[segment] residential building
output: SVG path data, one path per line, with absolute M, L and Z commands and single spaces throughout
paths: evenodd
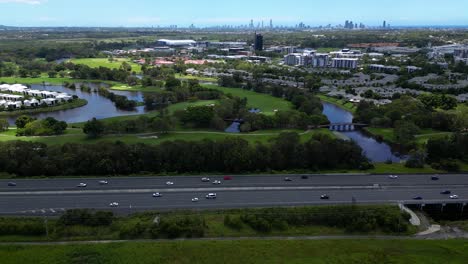
M 333 58 L 332 61 L 332 67 L 335 68 L 343 68 L 352 69 L 356 69 L 358 64 L 358 59 L 354 58 Z
M 312 59 L 312 64 L 311 66 L 315 68 L 323 68 L 328 67 L 329 63 L 329 55 L 325 53 L 315 53 Z

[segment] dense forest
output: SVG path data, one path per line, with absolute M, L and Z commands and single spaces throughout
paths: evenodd
M 0 143 L 0 171 L 21 176 L 96 175 L 126 175 L 140 173 L 188 173 L 217 172 L 221 173 L 262 172 L 274 170 L 320 170 L 341 168 L 346 169 L 367 169 L 370 165 L 368 161 L 363 155 L 360 148 L 354 142 L 332 139 L 324 135 L 318 135 L 306 142 L 302 143 L 297 133 L 282 133 L 272 144 L 265 145 L 260 143 L 252 144 L 240 138 L 228 138 L 219 141 L 205 140 L 197 142 L 178 141 L 166 142 L 154 146 L 142 144 L 128 145 L 121 142 L 109 143 L 100 143 L 92 145 L 74 144 L 66 144 L 62 146 L 49 146 L 41 143 L 25 142 L 20 141 Z

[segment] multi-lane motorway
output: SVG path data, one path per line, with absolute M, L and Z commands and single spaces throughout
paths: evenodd
M 468 202 L 468 175 L 436 175 L 440 180 L 432 180 L 433 175 L 400 175 L 395 180 L 386 175 L 308 175 L 306 180 L 301 175 L 289 176 L 232 176 L 232 180 L 224 180 L 224 176 L 208 176 L 211 182 L 201 182 L 202 176 L 191 177 L 187 176 L 140 178 L 100 178 L 33 180 L 0 180 L 0 214 L 22 215 L 41 214 L 57 214 L 67 209 L 78 208 L 109 209 L 125 213 L 146 210 L 192 209 L 238 208 L 245 207 L 290 206 L 321 204 L 372 203 L 396 203 L 413 201 L 419 195 L 423 200 L 417 202 Z M 451 200 L 449 196 L 440 193 L 447 190 L 459 196 L 457 200 Z M 217 193 L 217 199 L 209 200 L 204 197 L 209 193 Z M 331 197 L 328 201 L 319 199 L 324 193 Z M 163 196 L 156 198 L 151 195 L 158 192 Z M 109 181 L 105 186 L 98 183 L 103 180 Z M 222 184 L 214 185 L 214 180 L 220 180 Z M 76 187 L 81 183 L 85 183 L 87 187 Z M 117 207 L 110 207 L 110 203 L 118 203 Z M 199 202 L 192 202 L 192 198 L 199 198 Z M 7 186 L 13 181 L 17 186 Z M 289 177 L 292 181 L 285 181 L 285 177 Z M 173 181 L 173 185 L 166 184 Z

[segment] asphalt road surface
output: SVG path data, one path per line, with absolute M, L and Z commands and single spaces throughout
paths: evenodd
M 16 186 L 12 187 L 7 184 L 13 180 L 0 180 L 0 214 L 17 215 L 42 215 L 58 214 L 68 209 L 79 208 L 103 209 L 126 213 L 149 210 L 198 209 L 214 209 L 256 207 L 313 205 L 323 204 L 378 203 L 401 203 L 414 202 L 413 197 L 420 196 L 424 199 L 416 202 L 424 203 L 455 202 L 468 203 L 468 175 L 399 175 L 397 179 L 392 179 L 387 175 L 308 175 L 308 179 L 302 179 L 301 175 L 289 176 L 275 176 L 232 176 L 232 180 L 223 180 L 223 176 L 209 176 L 210 182 L 201 182 L 202 176 L 192 177 L 186 176 L 142 178 L 96 178 L 41 180 L 14 180 Z M 456 200 L 451 200 L 448 195 L 440 194 L 447 189 L 460 197 Z M 209 193 L 217 193 L 217 199 L 209 200 L 204 197 Z M 320 200 L 322 194 L 329 194 L 330 200 Z M 156 198 L 152 197 L 153 192 L 160 192 L 163 197 Z M 108 180 L 108 185 L 100 185 L 99 180 Z M 86 183 L 88 187 L 82 188 L 76 187 L 81 183 Z M 118 203 L 118 207 L 109 207 L 112 202 Z M 220 180 L 221 184 L 217 185 L 213 184 L 213 180 Z M 431 180 L 432 176 L 437 176 L 440 180 Z M 192 198 L 199 198 L 199 202 L 192 202 Z M 292 181 L 285 181 L 285 177 L 289 177 Z M 166 185 L 169 180 L 174 185 Z

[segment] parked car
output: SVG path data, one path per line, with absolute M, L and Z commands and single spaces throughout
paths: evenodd
M 15 187 L 18 185 L 14 182 L 9 182 L 8 185 L 10 187 Z
M 206 195 L 206 199 L 216 199 L 217 198 L 217 194 L 215 193 L 210 193 Z
M 87 184 L 85 183 L 80 183 L 76 186 L 79 188 L 83 188 L 87 187 Z

